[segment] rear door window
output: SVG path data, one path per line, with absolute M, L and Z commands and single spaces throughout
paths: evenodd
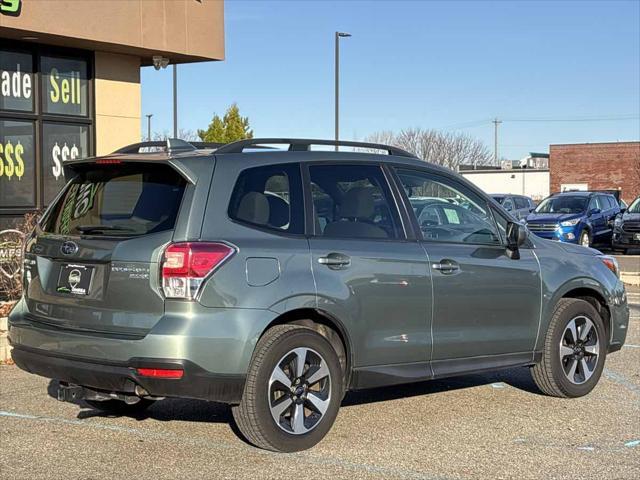
M 314 231 L 316 236 L 348 238 L 387 239 L 402 239 L 403 235 L 398 212 L 384 174 L 380 166 L 370 165 L 314 165 L 309 167 L 313 205 Z
M 513 201 L 510 199 L 512 198 L 506 198 L 502 203 L 503 207 L 508 211 L 512 211 L 514 208 Z
M 520 210 L 521 209 L 525 209 L 529 208 L 529 205 L 527 199 L 523 197 L 514 197 L 514 201 L 516 206 L 516 209 Z
M 304 212 L 300 168 L 298 164 L 284 164 L 250 168 L 240 173 L 232 194 L 228 211 L 229 217 L 237 221 L 251 226 L 269 229 L 278 232 L 293 234 L 304 234 Z
M 43 223 L 43 229 L 48 232 L 63 235 L 82 235 L 135 236 L 173 229 L 187 181 L 168 165 L 156 165 L 137 163 L 119 165 L 90 165 L 80 171 L 67 187 Z

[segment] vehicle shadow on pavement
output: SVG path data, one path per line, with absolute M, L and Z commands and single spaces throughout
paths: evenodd
M 342 401 L 342 407 L 346 407 L 416 396 L 435 394 L 442 392 L 493 384 L 502 389 L 506 385 L 528 392 L 543 395 L 534 383 L 528 368 L 516 368 L 506 370 L 441 379 L 416 383 L 349 392 Z M 124 416 L 138 420 L 151 419 L 162 421 L 185 421 L 229 424 L 233 431 L 239 435 L 229 406 L 224 404 L 199 400 L 168 398 L 157 402 L 142 412 L 130 413 L 116 413 L 101 411 L 90 406 L 82 400 L 72 402 L 82 409 L 77 414 L 78 419 L 97 417 L 114 418 Z M 47 389 L 50 397 L 57 399 L 58 381 L 51 380 Z
M 504 388 L 505 384 L 523 391 L 540 395 L 544 395 L 533 382 L 529 368 L 515 368 L 507 370 L 496 371 L 480 374 L 474 374 L 402 385 L 392 386 L 366 390 L 350 392 L 346 395 L 341 407 L 346 407 L 410 397 L 433 394 L 442 392 L 493 384 L 498 388 Z
M 109 418 L 126 417 L 141 420 L 149 418 L 161 421 L 169 421 L 174 420 L 216 423 L 228 423 L 233 421 L 229 406 L 224 404 L 199 400 L 172 398 L 166 398 L 156 402 L 144 411 L 132 413 L 117 413 L 104 411 L 94 408 L 81 399 L 70 402 L 81 408 L 76 418 L 81 419 L 96 417 L 105 417 Z M 58 381 L 50 380 L 47 391 L 50 397 L 57 399 Z

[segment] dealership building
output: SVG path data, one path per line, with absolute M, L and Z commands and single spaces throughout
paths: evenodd
M 623 200 L 629 204 L 640 195 L 640 141 L 618 142 L 551 145 L 549 154 L 550 184 L 552 191 L 578 190 L 617 190 Z
M 224 60 L 223 0 L 0 0 L 0 231 L 10 228 L 26 213 L 45 208 L 65 182 L 62 165 L 65 161 L 89 156 L 106 154 L 141 139 L 141 100 L 140 67 L 153 65 L 153 56 L 168 59 L 168 64 Z M 167 91 L 167 102 L 171 102 L 171 92 Z

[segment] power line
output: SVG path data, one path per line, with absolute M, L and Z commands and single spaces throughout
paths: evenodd
M 633 114 L 628 115 L 617 115 L 593 117 L 574 117 L 568 118 L 546 117 L 517 118 L 505 118 L 504 121 L 511 122 L 587 122 L 610 121 L 636 120 L 640 119 L 640 116 Z
M 590 116 L 580 117 L 541 117 L 503 118 L 500 120 L 503 122 L 589 122 L 612 121 L 640 120 L 640 116 L 633 114 L 623 114 L 619 115 Z M 478 120 L 451 124 L 434 128 L 437 130 L 448 130 L 463 129 L 486 125 L 490 125 L 491 123 L 495 123 L 495 119 L 483 119 Z
M 491 124 L 492 119 L 484 119 L 480 120 L 465 122 L 457 123 L 443 126 L 434 128 L 437 130 L 462 129 Z

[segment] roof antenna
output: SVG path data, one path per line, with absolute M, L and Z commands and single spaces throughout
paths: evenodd
M 196 147 L 192 145 L 192 144 L 181 139 L 175 138 L 169 138 L 165 141 L 167 142 L 166 149 L 169 154 L 173 153 L 193 151 L 196 150 Z

